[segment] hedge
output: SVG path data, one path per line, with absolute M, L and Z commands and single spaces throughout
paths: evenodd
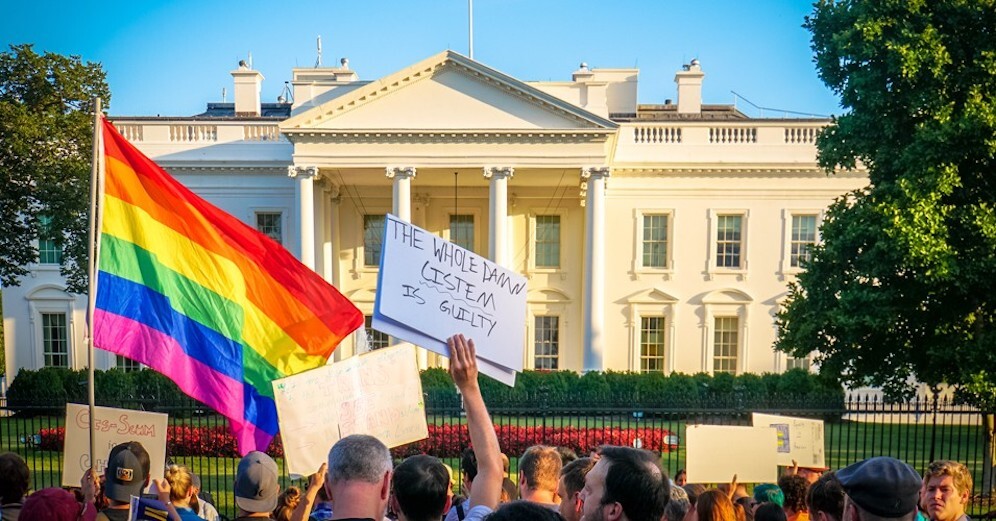
M 831 408 L 843 408 L 844 393 L 841 388 L 822 377 L 800 369 L 779 373 L 731 375 L 638 373 L 609 371 L 580 374 L 570 371 L 525 371 L 519 374 L 515 386 L 511 388 L 485 376 L 481 378 L 482 393 L 490 407 L 517 406 L 528 408 L 568 406 L 587 407 L 623 405 L 627 407 L 658 408 L 710 408 L 714 406 L 753 408 L 794 403 Z M 205 407 L 182 393 L 172 381 L 157 372 L 149 370 L 126 372 L 119 369 L 95 370 L 96 392 L 95 398 L 98 405 L 126 407 L 130 404 L 153 402 L 156 406 L 170 406 L 187 414 Z M 25 413 L 33 406 L 61 407 L 66 402 L 86 403 L 86 371 L 51 367 L 38 370 L 21 370 L 8 388 L 8 407 Z M 444 369 L 433 368 L 421 372 L 423 390 L 429 398 L 427 406 L 458 406 L 459 398 L 448 373 Z

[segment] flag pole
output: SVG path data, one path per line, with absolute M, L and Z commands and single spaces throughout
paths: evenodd
M 87 320 L 88 383 L 89 427 L 90 444 L 89 456 L 91 473 L 96 476 L 96 458 L 97 452 L 95 430 L 95 381 L 93 332 L 94 328 L 94 313 L 97 287 L 96 278 L 97 257 L 99 253 L 99 227 L 100 221 L 98 199 L 102 191 L 102 134 L 103 136 L 101 98 L 97 96 L 94 100 L 94 121 L 89 220 L 88 241 L 88 287 Z

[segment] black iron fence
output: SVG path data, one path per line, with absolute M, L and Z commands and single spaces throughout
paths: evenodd
M 513 458 L 511 473 L 515 472 L 515 456 L 534 443 L 567 446 L 583 454 L 603 444 L 623 444 L 660 452 L 664 468 L 673 474 L 686 465 L 685 436 L 687 424 L 750 425 L 752 411 L 825 420 L 825 448 L 828 466 L 836 469 L 869 457 L 883 455 L 899 458 L 922 471 L 931 460 L 948 459 L 964 462 L 972 471 L 975 484 L 971 512 L 975 518 L 993 511 L 988 499 L 994 476 L 991 460 L 987 453 L 987 412 L 947 401 L 917 400 L 890 404 L 877 399 L 852 397 L 819 401 L 786 398 L 755 400 L 740 395 L 720 400 L 695 400 L 691 402 L 656 400 L 659 406 L 650 407 L 626 405 L 647 402 L 629 397 L 612 396 L 580 398 L 539 393 L 526 399 L 492 400 L 489 405 L 503 450 Z M 200 476 L 205 490 L 212 492 L 222 515 L 234 516 L 231 493 L 238 457 L 224 419 L 190 402 L 174 405 L 154 401 L 130 400 L 115 406 L 169 414 L 168 458 L 191 469 Z M 63 467 L 61 430 L 65 420 L 65 405 L 60 403 L 8 404 L 0 398 L 0 451 L 13 451 L 24 457 L 31 471 L 33 489 L 60 485 Z M 426 394 L 429 439 L 393 450 L 397 458 L 421 452 L 436 455 L 457 469 L 459 452 L 470 443 L 460 402 L 450 393 Z M 277 440 L 269 449 L 283 469 L 282 450 Z M 283 486 L 302 485 L 284 474 Z

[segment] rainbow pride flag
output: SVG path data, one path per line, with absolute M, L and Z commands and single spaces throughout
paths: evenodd
M 265 450 L 278 428 L 271 380 L 324 365 L 340 341 L 363 323 L 362 313 L 333 287 L 273 240 L 195 195 L 129 143 L 105 119 L 103 129 L 106 168 L 94 324 L 94 345 L 140 362 L 173 379 L 183 391 L 227 417 L 242 455 L 252 450 Z

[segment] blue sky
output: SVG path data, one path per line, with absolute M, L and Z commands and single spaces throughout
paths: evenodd
M 241 1 L 188 0 L 160 1 L 34 1 L 7 2 L 0 20 L 0 40 L 5 44 L 34 43 L 37 50 L 79 55 L 86 60 L 100 62 L 106 70 L 112 94 L 110 114 L 188 116 L 202 111 L 207 101 L 221 101 L 222 87 L 232 91 L 231 71 L 251 51 L 255 68 L 264 73 L 263 100 L 275 101 L 294 67 L 314 66 L 316 37 L 322 35 L 324 64 L 333 65 L 345 56 L 361 79 L 374 80 L 448 48 L 467 55 L 467 0 Z M 691 59 L 698 58 L 706 75 L 702 92 L 705 103 L 731 103 L 735 91 L 759 106 L 825 115 L 841 113 L 837 97 L 822 84 L 813 65 L 808 32 L 800 26 L 812 7 L 807 0 L 474 0 L 474 57 L 485 64 L 522 80 L 567 81 L 582 60 L 592 67 L 640 68 L 639 102 L 656 104 L 675 97 L 674 72 Z M 738 101 L 750 115 L 761 114 Z M 764 116 L 784 116 L 781 112 L 765 111 Z

